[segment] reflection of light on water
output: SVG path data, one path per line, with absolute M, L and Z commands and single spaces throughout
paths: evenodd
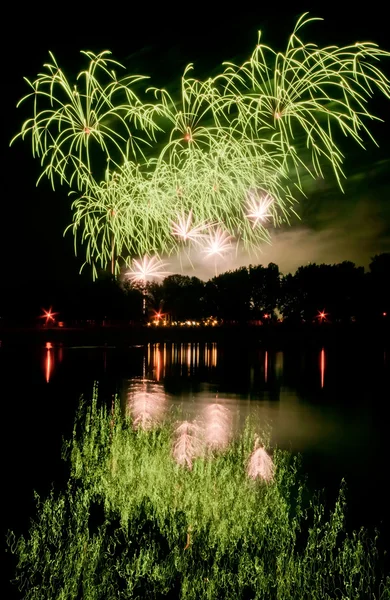
M 259 433 L 265 432 L 270 435 L 270 443 L 285 449 L 301 452 L 316 448 L 321 452 L 333 455 L 338 452 L 344 452 L 348 448 L 354 449 L 357 440 L 368 444 L 370 437 L 370 419 L 365 419 L 363 424 L 358 420 L 345 419 L 342 407 L 338 406 L 333 407 L 317 405 L 310 405 L 303 403 L 293 390 L 281 389 L 278 402 L 265 398 L 258 401 L 252 399 L 248 402 L 248 396 L 239 394 L 228 394 L 218 397 L 217 403 L 230 411 L 231 419 L 231 440 L 241 434 L 245 428 L 248 419 Z M 170 405 L 181 421 L 202 423 L 206 426 L 206 409 L 216 403 L 215 394 L 209 390 L 205 390 L 199 393 L 192 393 L 190 398 L 175 395 L 170 398 Z
M 175 430 L 175 434 L 176 440 L 173 447 L 173 457 L 177 463 L 183 466 L 187 466 L 189 470 L 192 470 L 193 462 L 194 459 L 202 454 L 202 431 L 200 426 L 194 422 L 185 421 L 178 424 Z
M 217 366 L 217 345 L 218 344 L 214 343 L 212 345 L 212 366 L 215 367 Z
M 205 347 L 205 366 L 208 367 L 216 367 L 217 365 L 217 361 L 218 357 L 217 352 L 217 344 L 215 343 L 207 344 L 206 342 Z
M 207 405 L 204 410 L 204 417 L 205 427 L 204 425 L 205 440 L 206 444 L 209 448 L 222 450 L 228 446 L 231 436 L 232 424 L 231 411 L 227 408 L 218 403 L 214 402 L 214 403 Z
M 264 368 L 264 378 L 266 384 L 268 380 L 268 351 L 265 351 Z
M 275 469 L 274 464 L 271 458 L 262 446 L 258 447 L 259 443 L 259 439 L 256 437 L 254 450 L 251 454 L 247 469 L 247 473 L 250 478 L 255 479 L 260 478 L 266 481 L 271 481 L 274 476 L 274 471 Z
M 284 357 L 283 352 L 277 352 L 275 356 L 275 374 L 277 379 L 279 379 L 283 376 L 284 362 Z
M 188 374 L 202 365 L 208 368 L 217 367 L 218 361 L 218 350 L 217 343 L 207 343 L 203 344 L 195 343 L 168 343 L 161 344 L 147 344 L 147 350 L 145 354 L 145 371 L 148 375 L 148 378 L 160 381 L 166 376 L 167 371 L 173 365 L 180 365 L 182 374 Z
M 162 385 L 150 380 L 143 379 L 141 380 L 132 380 L 129 385 L 126 408 L 126 414 L 132 418 L 134 427 L 147 430 L 161 423 L 167 408 L 167 401 L 165 392 Z
M 159 346 L 155 345 L 154 346 L 154 352 L 156 368 L 156 380 L 160 382 L 162 368 L 161 370 L 161 354 Z
M 320 370 L 321 384 L 321 388 L 325 387 L 324 386 L 325 370 L 325 352 L 324 348 L 322 348 L 320 354 Z
M 54 364 L 54 359 L 53 359 L 51 350 L 53 348 L 51 343 L 47 341 L 45 348 L 46 348 L 45 367 L 46 382 L 49 383 L 51 375 L 53 370 Z

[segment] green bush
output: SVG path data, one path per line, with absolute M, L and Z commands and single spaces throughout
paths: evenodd
M 53 493 L 43 502 L 37 496 L 37 515 L 26 540 L 23 536 L 17 541 L 11 532 L 8 541 L 11 550 L 18 558 L 16 581 L 25 600 L 110 600 L 121 598 L 250 599 L 390 599 L 390 579 L 378 573 L 378 554 L 375 540 L 370 540 L 364 530 L 348 535 L 345 530 L 345 487 L 343 483 L 334 508 L 328 515 L 318 494 L 306 507 L 304 500 L 304 485 L 299 475 L 299 459 L 277 449 L 273 453 L 275 475 L 272 481 L 252 480 L 247 476 L 247 464 L 253 448 L 256 433 L 249 423 L 241 436 L 232 442 L 224 452 L 207 452 L 195 459 L 191 470 L 175 463 L 172 453 L 173 423 L 168 423 L 149 431 L 135 430 L 130 419 L 121 415 L 118 402 L 113 413 L 99 406 L 95 396 L 90 407 L 82 401 L 77 417 L 72 440 L 64 445 L 64 458 L 70 461 L 70 477 L 65 492 L 58 494 Z

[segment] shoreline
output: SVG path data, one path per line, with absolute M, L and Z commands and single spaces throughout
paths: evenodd
M 0 328 L 0 339 L 2 343 L 30 343 L 57 342 L 70 343 L 87 341 L 93 345 L 106 344 L 129 345 L 159 343 L 201 342 L 227 344 L 231 343 L 275 346 L 302 345 L 326 345 L 345 342 L 349 343 L 372 342 L 384 344 L 387 348 L 390 344 L 390 324 L 353 324 L 323 324 L 319 325 L 303 324 L 296 326 L 284 324 L 273 324 L 265 326 L 237 325 L 224 325 L 213 327 L 178 327 L 118 326 L 60 327 L 18 328 L 14 327 Z

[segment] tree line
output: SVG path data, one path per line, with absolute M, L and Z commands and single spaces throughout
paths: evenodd
M 127 321 L 138 323 L 152 318 L 157 314 L 161 314 L 171 322 L 191 320 L 197 321 L 211 316 L 228 323 L 271 323 L 282 319 L 292 323 L 326 321 L 331 323 L 382 319 L 390 314 L 390 253 L 383 253 L 372 258 L 368 271 L 348 261 L 337 264 L 318 264 L 312 263 L 299 267 L 294 274 L 282 275 L 276 264 L 243 267 L 222 273 L 205 282 L 194 276 L 175 274 L 167 277 L 160 283 L 151 281 L 145 287 L 125 281 L 118 281 L 106 276 L 94 282 L 81 280 L 70 286 L 53 285 L 39 286 L 34 290 L 29 290 L 27 298 L 25 290 L 13 290 L 13 294 L 3 292 L 0 297 L 1 321 L 30 321 L 39 318 L 43 308 L 53 308 L 58 320 Z M 143 308 L 143 300 L 146 295 L 146 314 Z
M 348 261 L 333 265 L 312 263 L 299 267 L 294 274 L 282 275 L 275 263 L 245 267 L 223 273 L 204 283 L 197 278 L 179 275 L 168 276 L 162 283 L 150 283 L 147 290 L 149 306 L 153 310 L 168 314 L 174 320 L 197 319 L 210 315 L 229 322 L 242 322 L 253 321 L 270 322 L 282 319 L 292 322 L 311 322 L 316 319 L 332 322 L 343 322 L 383 316 L 390 314 L 390 253 L 375 256 L 371 261 L 368 272 Z

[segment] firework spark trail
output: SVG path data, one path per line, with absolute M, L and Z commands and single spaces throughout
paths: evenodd
M 210 232 L 207 237 L 203 246 L 202 252 L 206 254 L 208 258 L 218 256 L 223 258 L 226 253 L 232 249 L 232 242 L 231 244 L 232 237 L 225 231 L 223 231 L 219 226 L 215 230 Z
M 133 268 L 128 271 L 127 275 L 130 280 L 134 282 L 138 282 L 146 285 L 147 281 L 154 279 L 161 279 L 169 274 L 169 271 L 165 271 L 163 270 L 167 263 L 161 261 L 158 257 L 154 256 L 152 257 L 144 256 L 141 260 L 133 259 Z
M 78 188 L 82 189 L 93 180 L 92 155 L 92 147 L 97 147 L 109 161 L 117 154 L 119 159 L 127 159 L 130 152 L 136 157 L 144 156 L 142 147 L 152 138 L 156 126 L 150 115 L 150 107 L 139 100 L 132 88 L 146 77 L 137 75 L 127 76 L 118 81 L 115 69 L 124 67 L 109 57 L 110 52 L 106 51 L 97 54 L 81 51 L 89 60 L 89 67 L 78 74 L 75 85 L 68 80 L 50 51 L 51 62 L 44 65 L 46 72 L 39 74 L 35 81 L 25 80 L 33 91 L 22 99 L 34 98 L 34 117 L 25 122 L 19 135 L 23 138 L 31 132 L 33 154 L 41 158 L 41 163 L 44 168 L 41 176 L 46 175 L 51 181 L 54 189 L 55 177 L 59 176 L 61 183 L 68 182 L 71 186 L 75 181 Z M 145 139 L 132 135 L 135 129 L 146 134 Z M 47 108 L 38 111 L 39 101 L 46 102 Z M 117 102 L 118 97 L 122 97 L 125 92 L 126 102 Z M 100 83 L 99 77 L 105 79 L 107 83 Z M 113 126 L 106 124 L 113 122 Z
M 247 206 L 248 211 L 246 214 L 246 218 L 254 220 L 253 229 L 257 225 L 259 221 L 266 221 L 273 214 L 268 210 L 272 204 L 272 199 L 267 195 L 264 197 L 259 197 L 258 193 L 249 192 Z
M 193 226 L 192 227 L 193 211 L 191 208 L 187 216 L 183 213 L 177 217 L 177 221 L 172 221 L 172 235 L 178 237 L 184 241 L 198 242 L 205 237 L 206 233 L 203 233 L 213 225 L 206 222 Z
M 289 222 L 296 213 L 294 205 L 304 192 L 302 173 L 308 173 L 313 177 L 323 177 L 324 166 L 329 163 L 341 188 L 343 155 L 336 141 L 339 130 L 363 147 L 365 138 L 372 138 L 366 122 L 377 118 L 368 111 L 368 102 L 377 90 L 390 99 L 390 81 L 378 67 L 379 59 L 390 57 L 390 53 L 369 42 L 323 48 L 300 40 L 301 29 L 312 21 L 305 13 L 299 19 L 284 52 L 276 52 L 259 41 L 248 61 L 240 65 L 226 62 L 220 74 L 202 81 L 192 77 L 192 64 L 185 69 L 178 98 L 154 87 L 139 91 L 145 77 L 137 75 L 117 76 L 116 71 L 124 68 L 105 53 L 82 52 L 89 62 L 73 83 L 67 79 L 52 54 L 42 73 L 33 81 L 26 80 L 32 91 L 20 101 L 32 101 L 34 116 L 25 122 L 16 138 L 31 137 L 33 155 L 41 158 L 42 176 L 65 183 L 80 196 L 72 205 L 75 242 L 85 246 L 86 263 L 103 267 L 111 263 L 117 272 L 123 262 L 134 256 L 179 253 L 182 241 L 198 242 L 202 223 L 217 223 L 247 249 L 254 249 L 271 238 L 262 221 L 271 216 L 274 226 Z M 263 190 L 265 198 L 272 198 L 272 206 L 252 199 L 248 208 L 248 190 Z M 101 173 L 102 158 L 108 169 Z

